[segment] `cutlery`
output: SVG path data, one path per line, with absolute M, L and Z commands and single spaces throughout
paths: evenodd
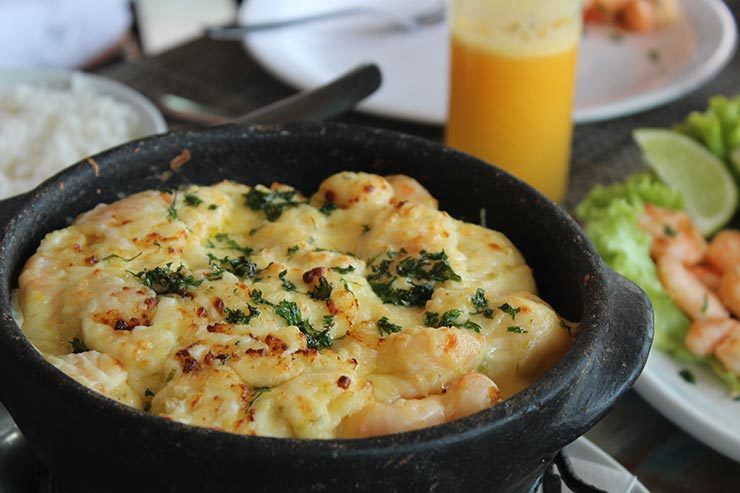
M 333 117 L 350 109 L 378 89 L 383 81 L 379 67 L 372 63 L 358 66 L 335 79 L 321 86 L 303 91 L 237 117 L 231 117 L 216 109 L 180 96 L 171 94 L 163 94 L 158 101 L 160 107 L 165 114 L 185 121 L 213 125 L 245 122 L 263 124 L 283 123 L 300 120 L 319 120 Z
M 402 15 L 380 7 L 362 6 L 345 8 L 280 20 L 251 23 L 243 26 L 228 27 L 224 26 L 212 27 L 206 29 L 207 36 L 216 40 L 241 40 L 245 34 L 267 30 L 312 23 L 327 20 L 351 16 L 371 16 L 383 20 L 396 29 L 408 32 L 412 32 L 422 27 L 439 23 L 445 18 L 445 2 L 438 2 L 432 7 L 411 16 Z

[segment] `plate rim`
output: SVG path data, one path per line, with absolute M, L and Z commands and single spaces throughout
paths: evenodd
M 643 372 L 638 379 L 634 387 L 635 391 L 662 415 L 667 419 L 693 437 L 715 451 L 735 461 L 740 463 L 740 435 L 736 436 L 726 430 L 701 411 L 702 407 L 694 407 L 668 384 L 661 379 L 656 365 L 654 353 L 660 352 L 662 357 L 669 358 L 671 362 L 678 363 L 671 355 L 653 347 Z
M 721 38 L 718 46 L 711 55 L 696 68 L 689 76 L 668 85 L 649 90 L 637 95 L 625 98 L 620 101 L 579 109 L 574 107 L 573 124 L 583 124 L 609 120 L 650 110 L 686 95 L 707 83 L 729 63 L 736 50 L 738 39 L 737 27 L 732 13 L 727 5 L 721 0 L 679 0 L 683 2 L 701 3 L 715 14 L 721 26 Z M 252 42 L 253 37 L 246 35 L 241 42 L 245 49 L 271 76 L 296 89 L 306 89 L 308 86 L 298 74 L 273 63 L 266 47 L 257 42 Z M 417 113 L 399 110 L 390 105 L 379 102 L 363 102 L 356 108 L 364 113 L 375 116 L 403 120 L 422 124 L 445 125 L 445 119 L 440 119 L 429 112 Z M 260 1 L 244 2 L 238 11 L 237 20 L 242 25 L 250 14 L 261 7 Z

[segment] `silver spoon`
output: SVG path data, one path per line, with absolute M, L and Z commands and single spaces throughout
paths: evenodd
M 159 106 L 166 115 L 187 121 L 211 125 L 245 122 L 263 124 L 283 123 L 300 120 L 318 120 L 332 117 L 349 110 L 380 87 L 382 80 L 381 72 L 377 65 L 371 63 L 361 65 L 325 84 L 315 88 L 303 91 L 237 117 L 230 117 L 221 111 L 183 97 L 171 94 L 163 94 L 158 100 Z
M 393 27 L 403 31 L 411 32 L 423 27 L 441 22 L 445 16 L 445 2 L 438 2 L 431 8 L 410 16 L 405 16 L 379 7 L 363 6 L 345 8 L 281 20 L 261 22 L 235 27 L 211 27 L 206 29 L 207 36 L 216 40 L 241 40 L 245 34 L 267 30 L 310 23 L 337 18 L 362 15 L 375 17 L 383 20 Z

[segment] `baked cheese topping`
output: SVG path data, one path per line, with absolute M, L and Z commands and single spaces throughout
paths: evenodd
M 327 178 L 310 200 L 285 184 L 251 187 L 228 181 L 176 191 L 145 191 L 83 213 L 68 227 L 48 234 L 20 274 L 19 299 L 23 332 L 51 364 L 88 387 L 125 404 L 184 423 L 252 435 L 310 438 L 364 437 L 406 431 L 439 424 L 480 411 L 532 384 L 557 362 L 571 346 L 574 327 L 537 296 L 532 274 L 518 250 L 502 233 L 456 220 L 437 208 L 437 201 L 418 183 L 409 177 L 343 172 Z

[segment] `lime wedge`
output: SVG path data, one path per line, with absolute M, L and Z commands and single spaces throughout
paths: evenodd
M 709 235 L 729 222 L 736 210 L 738 202 L 738 193 L 734 179 L 722 161 L 701 145 L 688 137 L 669 130 L 645 128 L 637 130 L 632 134 L 639 145 L 648 164 L 668 186 L 677 190 L 682 194 L 687 212 L 695 222 L 699 230 L 705 235 Z

